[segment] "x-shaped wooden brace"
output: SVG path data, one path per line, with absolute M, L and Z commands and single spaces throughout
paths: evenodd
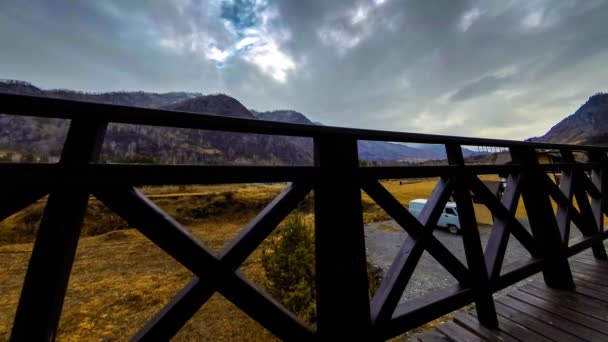
M 449 179 L 441 178 L 435 188 L 429 200 L 422 211 L 418 220 L 406 209 L 376 180 L 367 179 L 362 181 L 361 185 L 364 191 L 393 218 L 409 235 L 398 253 L 396 258 L 384 278 L 371 303 L 372 318 L 376 324 L 380 324 L 390 319 L 409 280 L 425 249 L 441 264 L 462 284 L 467 284 L 469 270 L 444 246 L 432 234 L 433 230 L 445 205 L 450 197 L 452 188 Z
M 4 220 L 4 219 L 30 205 L 50 192 L 45 187 L 38 185 L 25 185 L 21 184 L 17 185 L 7 185 L 3 185 L 2 194 L 0 197 L 0 221 Z
M 503 195 L 502 200 L 499 200 L 483 183 L 477 176 L 471 175 L 468 182 L 473 192 L 490 211 L 495 216 L 495 222 L 493 226 L 486 246 L 485 257 L 488 274 L 491 280 L 499 277 L 501 270 L 510 234 L 512 233 L 522 245 L 530 252 L 533 257 L 539 257 L 538 249 L 535 241 L 531 234 L 527 231 L 515 217 L 520 195 L 519 187 L 520 181 L 520 176 L 516 175 L 509 175 L 507 182 L 507 186 Z
M 271 232 L 290 211 L 304 198 L 311 188 L 308 184 L 292 184 L 267 206 L 218 257 L 178 223 L 136 190 L 131 187 L 94 190 L 94 195 L 101 201 L 158 246 L 195 274 L 194 279 L 134 338 L 140 340 L 167 339 L 174 335 L 216 290 L 279 338 L 293 340 L 310 340 L 315 335 L 290 312 L 273 300 L 260 292 L 235 270 L 247 257 Z
M 544 181 L 551 197 L 556 202 L 558 207 L 556 217 L 563 244 L 567 247 L 569 242 L 570 232 L 570 222 L 573 222 L 586 238 L 591 237 L 599 232 L 600 228 L 594 217 L 595 214 L 591 206 L 587 193 L 594 199 L 601 198 L 601 194 L 594 184 L 585 174 L 581 169 L 574 168 L 571 170 L 562 170 L 561 182 L 559 187 L 545 174 Z M 593 253 L 596 257 L 605 260 L 607 257 L 605 249 L 601 243 L 597 243 L 592 246 Z M 565 161 L 574 164 L 575 160 L 571 150 L 563 150 L 562 155 Z M 573 196 L 575 197 L 579 208 L 577 209 L 573 203 Z

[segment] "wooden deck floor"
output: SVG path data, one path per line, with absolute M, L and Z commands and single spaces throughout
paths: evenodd
M 410 341 L 604 341 L 608 341 L 608 262 L 595 260 L 588 251 L 570 259 L 570 263 L 576 286 L 574 291 L 553 290 L 545 286 L 543 280 L 535 280 L 495 299 L 500 327 L 496 330 L 487 329 L 478 324 L 474 311 L 456 313 L 454 320 L 441 325 L 434 329 L 413 336 Z

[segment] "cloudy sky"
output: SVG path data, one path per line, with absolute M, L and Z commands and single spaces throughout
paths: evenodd
M 27 80 L 43 88 L 65 88 L 89 91 L 119 90 L 221 92 L 234 96 L 246 106 L 257 110 L 294 109 L 326 124 L 353 127 L 500 138 L 521 139 L 542 134 L 554 124 L 577 109 L 591 94 L 608 89 L 608 0 L 503 0 L 491 1 L 459 0 L 222 0 L 126 1 L 122 0 L 38 1 L 0 0 L 0 78 Z

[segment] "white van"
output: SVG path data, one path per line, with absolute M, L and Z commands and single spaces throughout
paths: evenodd
M 457 234 L 460 232 L 460 223 L 456 206 L 456 202 L 447 202 L 445 207 L 438 220 L 437 225 L 439 227 L 446 228 L 450 233 Z M 409 202 L 408 209 L 412 215 L 418 218 L 427 201 L 426 199 L 416 199 Z

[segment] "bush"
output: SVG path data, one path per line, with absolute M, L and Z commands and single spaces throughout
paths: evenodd
M 314 325 L 316 319 L 315 256 L 315 247 L 312 226 L 306 222 L 299 213 L 288 217 L 284 223 L 278 228 L 278 233 L 270 242 L 269 248 L 263 251 L 262 262 L 266 277 L 266 288 L 269 294 L 302 319 Z M 371 298 L 379 286 L 383 276 L 382 269 L 367 262 L 369 294 Z
M 307 322 L 314 323 L 316 315 L 315 297 L 316 299 L 314 241 L 310 225 L 306 224 L 301 216 L 296 214 L 289 216 L 279 229 L 279 234 L 271 240 L 269 250 L 263 252 L 262 259 L 262 265 L 266 274 L 266 287 L 269 293 L 286 307 Z

